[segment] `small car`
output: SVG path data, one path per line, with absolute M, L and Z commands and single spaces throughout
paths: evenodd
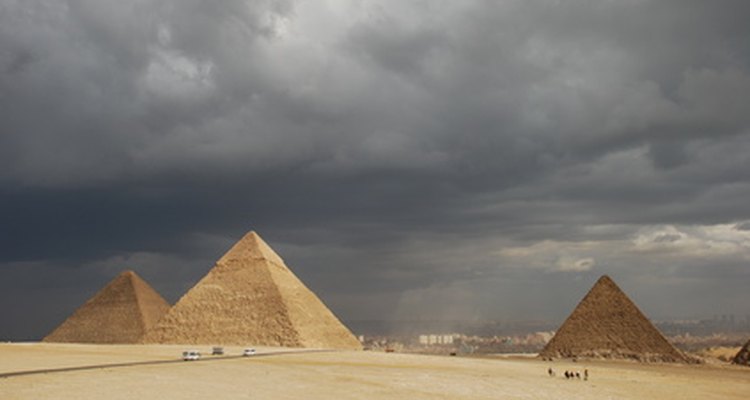
M 256 354 L 256 350 L 253 348 L 245 348 L 242 355 L 245 357 L 252 356 Z
M 200 360 L 201 356 L 200 352 L 199 352 L 195 350 L 188 350 L 190 351 L 185 351 L 182 353 L 182 357 L 183 361 L 193 361 Z

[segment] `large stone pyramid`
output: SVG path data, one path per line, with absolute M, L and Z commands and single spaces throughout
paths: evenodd
M 121 273 L 75 311 L 70 317 L 42 340 L 46 342 L 110 343 L 135 343 L 139 342 L 147 330 L 153 326 L 166 313 L 170 306 L 152 287 L 132 271 L 126 271 Z
M 280 257 L 254 232 L 250 232 L 234 245 L 197 284 L 184 295 L 169 312 L 144 338 L 145 343 L 219 344 L 230 345 L 258 345 L 292 347 L 356 349 L 362 346 L 352 334 L 334 315 L 288 268 Z
M 741 365 L 750 366 L 750 339 L 740 350 L 734 358 L 732 362 L 735 364 Z
M 671 345 L 618 286 L 606 275 L 600 278 L 589 292 L 581 301 L 539 355 L 544 358 L 574 358 L 578 357 L 591 358 L 622 358 L 635 359 L 640 361 L 681 362 L 690 361 L 681 352 Z

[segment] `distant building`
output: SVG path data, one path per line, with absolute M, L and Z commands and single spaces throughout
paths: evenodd
M 424 335 L 419 335 L 418 340 L 420 345 L 428 346 L 431 345 L 450 345 L 454 343 L 455 334 L 422 334 Z

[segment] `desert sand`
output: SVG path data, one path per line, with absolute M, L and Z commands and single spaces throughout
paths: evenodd
M 750 368 L 737 366 L 642 364 L 624 361 L 571 362 L 567 361 L 546 362 L 531 358 L 475 358 L 430 356 L 352 351 L 283 354 L 266 356 L 262 354 L 279 350 L 271 348 L 257 348 L 259 357 L 217 359 L 207 355 L 205 361 L 142 365 L 16 376 L 0 378 L 0 398 L 5 399 L 280 399 L 631 399 L 745 399 L 750 391 Z M 0 344 L 0 374 L 18 371 L 113 363 L 179 359 L 180 352 L 189 347 L 176 345 L 83 345 L 40 343 Z M 582 371 L 589 369 L 590 380 L 567 380 L 560 376 L 565 369 Z M 240 354 L 240 347 L 226 347 L 227 354 Z M 548 366 L 558 372 L 556 377 L 547 376 Z M 197 347 L 206 354 L 211 350 L 207 347 Z

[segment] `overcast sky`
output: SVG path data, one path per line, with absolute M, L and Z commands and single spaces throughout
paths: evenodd
M 601 274 L 609 274 L 651 318 L 705 317 L 733 313 L 744 319 L 750 310 L 750 1 L 631 0 L 614 1 L 258 0 L 0 0 L 0 338 L 40 338 L 123 269 L 134 269 L 171 302 L 178 300 L 245 231 L 256 230 L 342 319 L 535 319 L 560 322 Z

